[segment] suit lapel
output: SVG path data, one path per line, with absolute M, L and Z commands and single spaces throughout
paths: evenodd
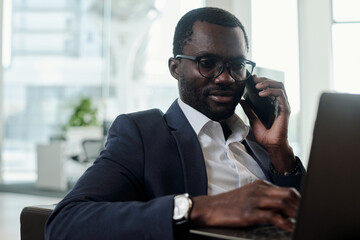
M 205 165 L 202 151 L 196 135 L 190 124 L 183 113 L 178 104 L 176 100 L 166 113 L 164 117 L 167 123 L 176 142 L 178 149 L 180 157 L 183 170 L 185 188 L 186 192 L 193 196 L 202 195 L 207 195 L 207 180 L 206 169 Z

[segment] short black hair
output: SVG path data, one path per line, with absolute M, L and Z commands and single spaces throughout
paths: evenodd
M 173 40 L 173 53 L 174 57 L 179 54 L 182 54 L 183 47 L 191 40 L 191 36 L 193 33 L 193 26 L 196 21 L 206 22 L 222 26 L 229 27 L 240 27 L 244 34 L 247 50 L 249 47 L 248 39 L 243 25 L 234 15 L 227 11 L 219 8 L 211 7 L 204 7 L 191 10 L 182 17 L 177 24 Z

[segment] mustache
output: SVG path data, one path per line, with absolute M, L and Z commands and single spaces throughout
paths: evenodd
M 221 86 L 217 85 L 219 86 L 210 86 L 204 91 L 206 94 L 210 94 L 216 92 L 226 92 L 235 94 L 237 91 L 236 89 L 230 86 L 222 85 L 224 86 L 219 85 Z

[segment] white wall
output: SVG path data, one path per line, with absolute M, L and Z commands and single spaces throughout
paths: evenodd
M 332 23 L 331 4 L 331 0 L 298 0 L 299 36 L 300 76 L 300 99 L 301 103 L 300 122 L 300 140 L 303 151 L 303 160 L 307 163 L 310 148 L 311 144 L 313 127 L 317 112 L 318 102 L 321 92 L 332 90 L 332 60 L 331 27 Z
M 3 127 L 4 129 L 3 122 L 3 115 L 2 111 L 3 107 L 2 108 L 3 102 L 3 92 L 2 94 L 3 88 L 3 78 L 2 51 L 2 39 L 3 39 L 2 35 L 3 13 L 3 2 L 5 1 L 0 1 L 0 184 L 2 181 L 2 153 L 3 133 Z
M 250 45 L 248 56 L 251 60 L 252 53 L 251 50 L 252 30 L 251 32 L 252 27 L 251 20 L 251 0 L 205 0 L 205 6 L 217 7 L 222 8 L 234 14 L 241 22 L 244 26 L 246 33 L 247 33 Z

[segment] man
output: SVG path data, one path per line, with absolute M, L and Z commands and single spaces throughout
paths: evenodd
M 267 223 L 278 226 L 288 231 L 292 231 L 294 226 L 290 218 L 295 218 L 299 199 L 297 191 L 292 188 L 278 187 L 283 186 L 299 188 L 304 169 L 299 159 L 296 158 L 287 140 L 287 131 L 290 109 L 283 85 L 270 79 L 253 76 L 262 97 L 278 98 L 278 115 L 270 129 L 266 129 L 246 103 L 241 100 L 241 104 L 250 120 L 251 130 L 233 113 L 244 92 L 245 81 L 248 76 L 245 65 L 255 66 L 252 62 L 245 59 L 248 48 L 248 41 L 243 26 L 232 14 L 218 8 L 203 8 L 190 11 L 179 22 L 175 31 L 173 49 L 174 57 L 169 59 L 169 68 L 172 75 L 178 82 L 180 99 L 176 100 L 163 116 L 158 110 L 152 110 L 119 116 L 110 127 L 106 148 L 92 166 L 83 175 L 72 190 L 57 206 L 47 223 L 46 234 L 48 239 L 171 239 L 183 234 L 184 226 L 190 225 L 239 227 Z

